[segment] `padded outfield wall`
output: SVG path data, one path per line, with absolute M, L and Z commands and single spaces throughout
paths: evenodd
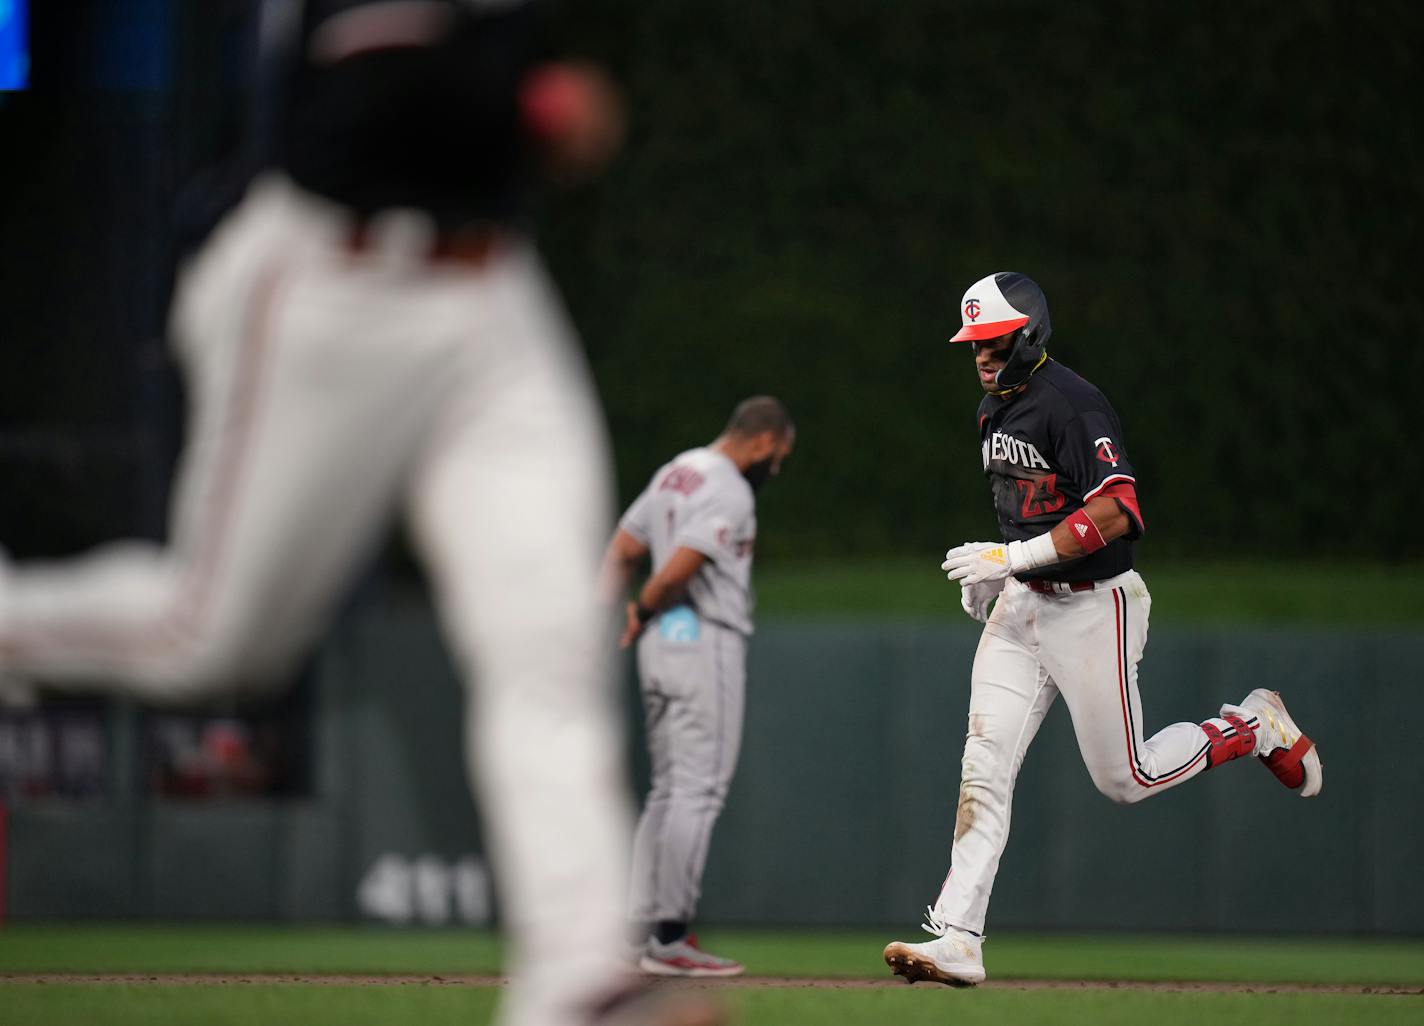
M 1148 724 L 1201 717 L 1256 686 L 1279 687 L 1320 745 L 1326 768 L 1325 792 L 1312 802 L 1294 798 L 1255 764 L 1230 765 L 1137 807 L 1115 807 L 1096 793 L 1076 753 L 1066 708 L 1055 707 L 1025 761 L 992 912 L 993 928 L 1064 927 L 1424 934 L 1424 880 L 1416 870 L 1424 829 L 1417 812 L 1424 767 L 1408 755 L 1424 704 L 1413 669 L 1424 661 L 1424 638 L 1416 633 L 1355 634 L 1292 630 L 1198 630 L 1154 629 L 1141 672 Z M 376 918 L 405 923 L 485 922 L 492 914 L 477 825 L 460 769 L 458 690 L 425 609 L 412 605 L 357 617 L 332 639 L 319 670 L 315 779 L 311 797 L 284 801 L 160 802 L 131 795 L 86 802 L 20 802 L 10 815 L 9 912 L 14 919 L 121 917 L 307 920 Z M 714 841 L 706 881 L 705 920 L 738 924 L 913 925 L 947 869 L 967 699 L 967 676 L 977 632 L 957 624 L 874 625 L 817 621 L 768 623 L 751 644 L 746 740 L 739 774 Z

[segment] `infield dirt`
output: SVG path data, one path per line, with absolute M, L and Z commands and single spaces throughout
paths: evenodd
M 258 985 L 418 987 L 496 987 L 505 984 L 505 977 L 492 975 L 269 974 L 223 974 L 44 973 L 38 974 L 0 974 L 0 984 L 68 985 L 241 986 Z M 1360 985 L 1186 981 L 1010 979 L 987 981 L 973 989 L 997 991 L 1135 991 L 1195 993 L 1271 994 L 1277 993 L 1370 995 L 1424 998 L 1424 988 L 1381 985 Z M 746 976 L 729 979 L 662 979 L 649 981 L 652 986 L 666 988 L 856 989 L 899 988 L 911 985 L 933 990 L 934 984 L 908 984 L 897 978 Z

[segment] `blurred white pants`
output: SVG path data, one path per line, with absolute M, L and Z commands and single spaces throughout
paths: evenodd
M 188 385 L 192 421 L 176 484 L 169 546 L 121 543 L 65 563 L 0 569 L 0 671 L 59 684 L 119 689 L 152 701 L 179 701 L 276 678 L 323 628 L 336 598 L 392 514 L 406 515 L 434 587 L 444 626 L 468 682 L 467 760 L 484 811 L 510 939 L 513 983 L 501 1020 L 513 1026 L 562 1026 L 577 1021 L 570 1007 L 617 980 L 630 817 L 610 681 L 608 619 L 595 603 L 596 572 L 612 518 L 605 431 L 581 353 L 532 247 L 512 241 L 481 266 L 431 262 L 427 222 L 411 212 L 372 222 L 358 253 L 346 215 L 276 177 L 260 181 L 185 270 L 175 299 L 172 332 Z
M 993 883 L 1009 832 L 1013 791 L 1023 759 L 1045 716 L 1060 692 L 1068 705 L 1082 758 L 1096 787 L 1114 802 L 1132 803 L 1164 792 L 1207 769 L 1209 738 L 1197 723 L 1174 723 L 1145 739 L 1137 670 L 1146 643 L 1151 600 L 1141 576 L 1132 571 L 1098 583 L 1092 592 L 1041 594 L 1010 578 L 986 625 L 973 663 L 969 712 L 951 867 L 933 911 L 941 923 L 982 934 Z

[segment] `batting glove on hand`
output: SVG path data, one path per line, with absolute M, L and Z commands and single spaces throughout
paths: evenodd
M 961 605 L 965 612 L 974 619 L 980 622 L 988 622 L 989 606 L 1002 591 L 1004 586 L 1004 580 L 995 580 L 972 585 L 961 582 Z
M 948 579 L 960 583 L 963 588 L 988 583 L 999 583 L 999 588 L 1012 571 L 1005 544 L 974 542 L 964 544 L 948 550 L 941 569 L 947 572 Z
M 987 622 L 988 606 L 1001 591 L 1004 585 L 1001 580 L 971 585 L 961 581 L 961 605 L 967 615 L 981 622 Z M 971 543 L 949 550 L 946 554 L 946 560 L 941 569 L 948 569 L 953 558 L 962 552 L 982 550 L 994 547 L 992 543 Z
M 942 569 L 947 571 L 949 579 L 971 585 L 1004 580 L 1009 576 L 1056 563 L 1061 558 L 1057 552 L 1050 531 L 1026 541 L 1013 541 L 1006 544 L 984 543 L 967 543 L 948 551 Z

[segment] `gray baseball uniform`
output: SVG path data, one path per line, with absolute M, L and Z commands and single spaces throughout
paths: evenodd
M 642 922 L 693 919 L 713 825 L 723 805 L 737 762 L 743 723 L 746 637 L 752 632 L 750 578 L 756 528 L 754 492 L 734 463 L 715 449 L 703 447 L 686 451 L 661 468 L 624 516 L 619 526 L 650 548 L 655 574 L 678 548 L 692 548 L 708 557 L 690 581 L 685 602 L 666 610 L 650 624 L 638 642 L 638 666 L 644 700 L 652 774 L 651 789 L 635 836 L 630 918 Z

